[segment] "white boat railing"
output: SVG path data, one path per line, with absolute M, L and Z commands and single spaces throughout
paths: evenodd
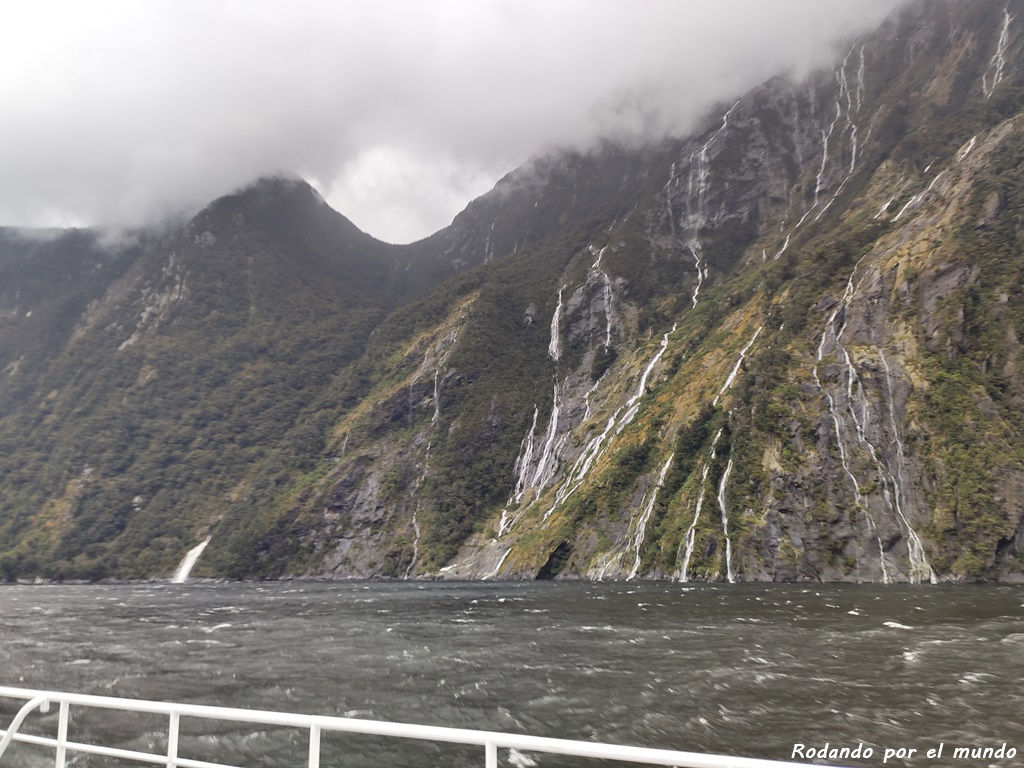
M 194 718 L 296 728 L 309 732 L 308 768 L 320 768 L 321 733 L 342 732 L 478 746 L 482 748 L 485 768 L 498 768 L 498 749 L 506 749 L 684 768 L 785 768 L 808 764 L 567 740 L 497 732 L 375 721 L 359 719 L 151 701 L 6 687 L 0 686 L 0 697 L 26 701 L 0 739 L 0 766 L 4 765 L 3 754 L 12 741 L 53 748 L 55 752 L 55 768 L 65 768 L 68 753 L 86 753 L 175 768 L 239 768 L 234 766 L 183 757 L 178 753 L 181 718 Z M 68 741 L 71 706 L 163 715 L 167 717 L 167 750 L 160 754 Z M 18 729 L 35 709 L 45 713 L 55 704 L 59 709 L 56 737 L 22 733 Z

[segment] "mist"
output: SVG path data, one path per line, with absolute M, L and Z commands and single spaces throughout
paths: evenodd
M 778 72 L 800 75 L 834 60 L 839 43 L 879 24 L 897 0 L 822 3 L 818 0 L 731 0 L 720 2 L 566 0 L 556 3 L 527 0 L 481 2 L 382 0 L 374 4 L 312 2 L 166 0 L 155 2 L 43 2 L 7 8 L 5 45 L 0 46 L 0 97 L 4 106 L 0 162 L 0 226 L 136 226 L 195 209 L 262 175 L 289 171 L 312 182 L 329 203 L 370 234 L 390 242 L 411 242 L 444 227 L 470 201 L 531 156 L 556 146 L 585 149 L 602 137 L 632 142 L 684 134 L 717 102 L 734 97 Z

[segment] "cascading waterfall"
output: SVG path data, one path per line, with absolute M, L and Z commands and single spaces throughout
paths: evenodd
M 559 289 L 556 307 L 551 322 L 551 338 L 549 343 L 548 354 L 556 363 L 560 358 L 561 354 L 560 329 L 560 319 L 562 308 L 562 294 L 565 286 Z
M 860 263 L 859 261 L 847 282 L 843 298 L 827 319 L 817 350 L 816 361 L 812 369 L 812 375 L 819 390 L 825 395 L 829 413 L 835 429 L 837 446 L 840 456 L 841 465 L 853 485 L 855 504 L 866 520 L 869 533 L 873 535 L 878 543 L 880 566 L 883 583 L 890 583 L 883 545 L 876 522 L 869 509 L 862 493 L 860 484 L 849 466 L 845 438 L 845 425 L 841 414 L 837 412 L 832 394 L 823 387 L 818 374 L 818 365 L 823 359 L 825 345 L 830 331 L 836 340 L 845 329 L 846 319 L 845 310 L 854 290 L 853 280 Z M 844 314 L 843 323 L 838 335 L 835 330 L 834 323 L 841 310 Z
M 674 323 L 671 329 L 664 334 L 658 350 L 646 367 L 642 375 L 636 391 L 625 405 L 626 411 L 621 423 L 618 427 L 616 433 L 617 434 L 634 419 L 639 407 L 639 400 L 647 392 L 647 383 L 649 376 L 667 349 L 669 336 L 676 331 L 678 324 Z
M 636 390 L 608 419 L 602 431 L 588 440 L 556 490 L 554 501 L 542 518 L 547 518 L 581 486 L 593 468 L 610 447 L 612 437 L 618 435 L 636 417 L 640 406 L 639 401 L 646 392 L 649 377 L 667 350 L 669 338 L 679 325 L 674 323 L 672 328 L 664 334 L 658 349 L 643 370 Z M 721 126 L 688 158 L 689 172 L 686 176 L 685 210 L 685 230 L 688 234 L 687 247 L 694 259 L 697 280 L 691 300 L 692 307 L 697 307 L 701 286 L 710 273 L 703 259 L 699 235 L 707 222 L 706 201 L 710 176 L 710 149 L 728 127 L 729 119 L 739 100 L 723 114 Z M 500 518 L 499 536 L 512 528 L 525 511 L 509 521 L 508 506 L 521 500 L 528 488 L 543 488 L 555 474 L 554 459 L 561 445 L 555 446 L 555 433 L 550 420 L 544 450 L 532 479 L 526 481 L 526 469 L 535 454 L 534 438 L 536 423 L 521 443 L 519 459 L 516 464 L 517 480 L 514 492 Z M 606 316 L 605 333 L 605 348 L 610 347 L 613 322 L 611 280 L 600 265 L 607 246 L 598 250 L 593 244 L 588 249 L 595 257 L 589 273 L 602 281 Z M 667 213 L 673 237 L 677 229 L 671 194 L 680 188 L 680 162 L 672 163 L 665 189 Z M 549 355 L 557 361 L 560 354 L 558 324 L 561 312 L 562 294 L 560 289 L 552 327 Z M 743 351 L 730 380 L 721 392 L 726 391 L 742 363 L 742 359 L 760 332 L 760 327 Z M 599 382 L 585 394 L 586 410 L 584 421 L 592 415 L 590 399 Z M 558 407 L 558 388 L 557 382 L 553 417 Z M 551 449 L 551 462 L 547 458 L 549 445 Z M 645 522 L 647 515 L 641 513 L 641 520 Z M 653 508 L 653 499 L 647 503 Z
M 772 258 L 776 260 L 788 249 L 791 237 L 815 210 L 814 222 L 818 220 L 833 204 L 855 171 L 858 152 L 858 124 L 854 118 L 859 114 L 863 104 L 865 69 L 864 45 L 859 47 L 859 61 L 855 76 L 855 83 L 851 88 L 847 72 L 847 67 L 856 47 L 851 48 L 835 73 L 838 89 L 834 106 L 835 115 L 827 128 L 820 130 L 822 153 L 820 165 L 815 177 L 814 198 L 812 203 L 786 235 L 784 241 Z M 829 149 L 837 124 L 845 117 L 845 124 L 837 139 L 841 148 L 843 136 L 848 136 L 850 163 L 830 199 L 819 209 L 821 194 L 827 186 L 826 176 L 829 165 Z M 767 260 L 767 253 L 763 253 L 763 260 Z M 814 98 L 812 93 L 811 102 L 813 107 Z M 794 144 L 799 148 L 799 141 Z
M 935 176 L 923 192 L 917 194 L 911 197 L 892 220 L 894 224 L 909 210 L 918 208 L 941 180 L 947 175 L 948 171 L 944 170 Z
M 756 330 L 752 337 L 742 349 L 735 364 L 722 387 L 713 400 L 713 405 L 717 406 L 720 399 L 731 387 L 738 373 L 747 354 L 762 330 L 764 326 L 760 326 Z
M 836 103 L 837 115 L 828 132 L 831 136 L 836 121 L 845 116 L 845 127 L 839 137 L 840 142 L 844 134 L 849 136 L 848 142 L 851 160 L 845 174 L 830 199 L 815 216 L 815 222 L 826 212 L 835 201 L 855 171 L 858 148 L 858 125 L 853 117 L 860 112 L 864 87 L 864 45 L 860 46 L 860 59 L 855 90 L 851 90 L 846 75 L 846 69 L 848 61 L 853 52 L 852 48 L 838 69 L 836 75 L 839 87 Z M 815 206 L 817 206 L 822 177 L 827 163 L 827 139 L 824 143 L 822 166 L 816 182 L 815 197 Z M 845 114 L 842 103 L 845 98 Z
M 719 485 L 717 498 L 721 512 L 723 531 L 725 542 L 726 576 L 728 583 L 735 583 L 735 576 L 732 567 L 732 554 L 728 523 L 728 514 L 726 502 L 726 494 L 728 481 L 733 467 L 733 458 L 730 456 L 725 470 L 720 481 Z
M 570 497 L 582 484 L 594 463 L 607 451 L 607 439 L 614 429 L 617 435 L 633 420 L 639 408 L 638 402 L 646 391 L 647 381 L 652 371 L 666 351 L 669 337 L 678 327 L 675 323 L 672 328 L 664 334 L 658 350 L 645 368 L 637 388 L 624 405 L 617 409 L 609 419 L 603 431 L 587 443 L 567 474 L 566 478 L 556 492 L 555 502 L 544 514 L 544 519 L 548 518 L 556 508 Z
M 879 478 L 884 500 L 888 509 L 894 516 L 902 534 L 907 537 L 909 569 L 908 577 L 911 583 L 918 583 L 923 580 L 936 581 L 925 554 L 923 545 L 918 535 L 903 512 L 902 505 L 903 494 L 901 481 L 898 475 L 893 473 L 887 464 L 880 461 L 878 448 L 867 438 L 868 404 L 862 385 L 846 349 L 841 347 L 846 365 L 847 387 L 847 408 L 854 423 L 858 440 L 871 459 Z M 858 417 L 854 399 L 855 395 L 861 399 L 860 417 Z M 894 417 L 890 410 L 890 418 L 895 429 Z M 898 442 L 899 438 L 894 434 L 894 439 Z M 899 451 L 903 450 L 900 442 Z
M 986 99 L 991 96 L 995 88 L 1003 78 L 1005 63 L 1005 53 L 1009 38 L 1009 26 L 1012 18 L 1005 7 L 1002 26 L 995 53 L 990 61 L 989 65 L 982 77 L 982 88 Z M 988 81 L 991 73 L 991 82 Z
M 521 450 L 515 466 L 517 473 L 517 482 L 512 496 L 506 504 L 499 521 L 498 536 L 505 534 L 526 510 L 521 511 L 515 518 L 509 519 L 509 508 L 512 504 L 521 502 L 527 490 L 534 489 L 542 489 L 551 480 L 557 469 L 557 456 L 566 439 L 557 440 L 558 427 L 561 408 L 559 384 L 556 380 L 553 386 L 553 399 L 552 408 L 539 458 L 534 466 L 535 436 L 538 413 L 536 405 L 530 430 L 521 445 Z
M 541 448 L 538 453 L 536 442 L 536 405 L 534 421 L 522 443 L 515 467 L 517 477 L 514 490 L 502 513 L 499 523 L 499 535 L 507 533 L 526 510 L 522 510 L 516 517 L 510 519 L 509 508 L 513 503 L 520 503 L 529 489 L 542 490 L 553 480 L 558 468 L 558 459 L 568 439 L 567 434 L 558 438 L 561 412 L 561 386 L 568 386 L 569 378 L 561 385 L 555 380 L 551 414 Z M 588 249 L 596 258 L 589 271 L 590 279 L 600 280 L 603 286 L 603 301 L 606 318 L 605 327 L 605 348 L 610 348 L 613 323 L 613 295 L 610 277 L 601 268 L 601 259 L 607 248 L 596 249 L 592 244 Z M 549 352 L 550 357 L 557 362 L 561 355 L 560 328 L 564 290 L 569 286 L 563 286 L 559 289 L 555 312 L 552 319 Z M 583 395 L 588 407 L 584 419 L 589 418 L 591 406 L 590 399 L 600 383 L 600 379 Z M 656 357 L 663 353 L 667 340 Z M 645 383 L 649 369 L 642 378 Z M 634 403 L 632 398 L 627 405 Z
M 729 118 L 740 101 L 736 101 L 723 115 L 722 124 L 699 149 L 692 152 L 685 160 L 690 172 L 686 176 L 686 193 L 684 199 L 686 214 L 681 226 L 688 235 L 686 245 L 694 260 L 697 276 L 697 281 L 692 298 L 692 306 L 696 307 L 701 286 L 709 273 L 703 259 L 701 244 L 699 239 L 700 231 L 707 223 L 705 203 L 710 175 L 709 150 L 721 134 L 727 129 Z M 663 189 L 665 197 L 666 213 L 673 239 L 677 238 L 677 227 L 673 204 L 673 193 L 679 189 L 681 180 L 681 161 L 671 163 L 668 179 Z
M 539 407 L 535 405 L 532 423 L 529 431 L 522 441 L 520 451 L 513 469 L 517 476 L 513 493 L 506 505 L 518 503 L 529 486 L 529 473 L 532 463 L 534 444 L 534 438 L 539 412 Z M 502 522 L 506 517 L 503 513 Z
M 403 579 L 409 579 L 412 572 L 418 560 L 419 554 L 419 544 L 421 536 L 421 529 L 418 522 L 418 514 L 420 507 L 420 502 L 418 501 L 413 514 L 412 523 L 414 531 L 413 552 L 412 558 L 403 576 Z
M 439 379 L 440 367 L 434 370 L 433 385 L 433 392 L 434 412 L 431 420 L 431 424 L 434 425 L 438 422 L 440 414 L 439 399 Z
M 433 362 L 433 411 L 430 424 L 430 434 L 437 426 L 440 419 L 440 402 L 441 370 L 445 366 L 457 343 L 466 314 L 465 306 L 460 313 L 457 325 L 444 336 L 428 348 L 424 355 L 423 361 L 409 385 L 410 398 L 414 384 Z M 423 461 L 423 472 L 411 491 L 410 497 L 416 500 L 411 522 L 413 527 L 414 534 L 412 559 L 404 572 L 403 579 L 409 579 L 418 561 L 421 532 L 418 516 L 421 506 L 418 494 L 426 480 L 429 468 L 429 460 L 432 441 L 428 440 Z
M 437 342 L 429 347 L 424 354 L 423 360 L 409 384 L 410 412 L 410 421 L 412 417 L 412 399 L 413 387 L 423 374 L 433 365 L 433 392 L 432 399 L 434 410 L 431 420 L 431 425 L 436 426 L 440 416 L 440 373 L 453 351 L 458 339 L 461 329 L 461 324 L 449 332 L 448 336 L 440 338 Z M 460 323 L 466 315 L 464 309 L 459 318 Z
M 777 261 L 788 248 L 790 242 L 791 234 L 793 233 L 787 233 L 782 245 L 772 258 Z M 766 260 L 766 254 L 763 250 L 763 260 Z
M 723 430 L 720 428 L 714 437 L 708 459 L 702 470 L 700 489 L 692 521 L 683 539 L 683 555 L 682 564 L 676 575 L 676 580 L 682 582 L 688 582 L 689 564 L 692 556 L 695 540 L 695 531 L 702 509 L 706 492 L 706 485 L 711 466 L 715 459 L 717 446 Z
M 695 531 L 703 505 L 706 491 L 706 483 L 711 465 L 716 457 L 716 449 L 723 430 L 719 429 L 714 438 L 709 458 L 702 471 L 701 478 L 701 487 L 693 519 L 684 538 L 683 545 L 684 549 L 683 564 L 677 574 L 677 580 L 688 581 L 687 573 L 694 545 Z M 726 469 L 720 481 L 717 498 L 721 510 L 726 556 L 726 576 L 729 583 L 735 583 L 735 575 L 732 568 L 731 542 L 728 529 L 728 515 L 725 498 L 727 483 L 733 467 L 733 460 L 731 455 Z M 763 325 L 757 328 L 748 342 L 741 350 L 736 362 L 713 401 L 713 405 L 717 405 L 720 399 L 732 386 L 746 356 L 763 329 Z
M 484 257 L 484 264 L 487 264 L 493 261 L 494 255 L 492 239 L 494 229 L 496 222 L 496 217 L 492 222 L 486 237 Z
M 694 259 L 697 276 L 697 282 L 691 298 L 693 308 L 697 306 L 699 293 L 704 281 L 708 276 L 708 269 L 703 258 L 702 245 L 700 241 L 700 231 L 707 225 L 706 197 L 710 175 L 709 158 L 709 149 L 728 126 L 729 118 L 739 102 L 738 101 L 724 113 L 721 126 L 702 146 L 700 150 L 690 156 L 690 172 L 688 177 L 686 203 L 687 215 L 686 219 L 687 229 L 690 233 L 687 245 Z
M 554 504 L 542 515 L 545 520 L 582 485 L 592 468 L 608 449 L 611 436 L 619 434 L 635 417 L 639 409 L 639 400 L 646 393 L 648 378 L 667 350 L 669 336 L 679 327 L 677 323 L 663 335 L 660 346 L 643 371 L 636 390 L 625 403 L 612 413 L 601 432 L 587 441 L 555 493 Z M 739 100 L 723 114 L 721 125 L 700 148 L 688 157 L 689 169 L 685 202 L 686 212 L 685 226 L 689 236 L 687 246 L 694 258 L 697 280 L 691 300 L 692 306 L 697 307 L 700 290 L 709 273 L 703 260 L 699 232 L 706 223 L 706 198 L 710 174 L 710 150 L 717 139 L 728 127 L 729 119 Z M 605 248 L 599 250 L 590 245 L 590 250 L 596 257 L 590 271 L 602 279 L 604 287 L 606 318 L 605 346 L 610 348 L 612 325 L 612 298 L 610 278 L 600 267 Z M 672 192 L 680 187 L 680 163 L 673 163 L 665 189 L 667 213 L 672 233 L 676 235 L 676 226 L 672 203 Z M 548 352 L 555 360 L 556 318 L 560 315 L 558 308 L 552 322 L 552 341 Z M 500 529 L 502 533 L 508 530 L 523 512 L 509 523 L 506 508 L 501 517 Z M 591 415 L 590 396 L 596 385 L 585 396 L 587 407 L 586 418 Z M 518 485 L 513 498 L 521 498 Z M 559 308 L 562 302 L 559 292 Z M 526 443 L 524 439 L 521 455 Z
M 607 249 L 607 245 L 598 251 L 595 261 L 591 268 L 591 272 L 601 280 L 603 289 L 603 300 L 606 320 L 605 349 L 609 349 L 611 345 L 611 339 L 613 310 L 612 306 L 613 302 L 613 296 L 610 277 L 600 266 L 602 258 Z M 592 254 L 595 250 L 593 246 L 589 246 Z
M 827 130 L 822 130 L 821 135 L 823 151 L 821 164 L 815 181 L 814 198 L 812 208 L 817 208 L 819 201 L 819 196 L 820 192 L 823 187 L 823 177 L 827 166 L 828 152 L 828 144 L 835 126 L 841 115 L 841 106 L 838 99 L 836 102 L 836 116 L 829 125 Z
M 557 381 L 553 384 L 553 400 L 552 407 L 541 453 L 536 469 L 528 487 L 537 488 L 544 487 L 556 471 L 556 442 L 561 406 L 559 385 Z
M 904 459 L 903 445 L 895 419 L 895 400 L 893 391 L 891 370 L 883 351 L 880 347 L 878 352 L 886 374 L 886 387 L 890 426 L 897 449 L 897 470 L 893 480 L 895 487 L 897 512 L 908 532 L 908 555 L 911 565 L 911 580 L 927 579 L 931 584 L 936 584 L 938 580 L 927 559 L 921 539 L 911 526 L 903 511 L 904 489 L 903 475 Z
M 482 580 L 489 580 L 495 577 L 499 572 L 504 563 L 512 551 L 512 547 L 509 547 L 504 553 L 491 571 L 482 577 Z
M 584 395 L 585 411 L 582 421 L 585 421 L 589 419 L 592 413 L 592 407 L 591 398 L 600 386 L 607 374 L 607 370 L 587 391 Z
M 846 321 L 836 337 L 835 342 L 842 354 L 845 365 L 847 409 L 855 427 L 855 433 L 859 442 L 871 458 L 878 476 L 887 508 L 894 516 L 898 526 L 907 539 L 910 569 L 908 577 L 912 584 L 928 579 L 934 583 L 936 579 L 925 554 L 922 542 L 903 511 L 902 456 L 902 445 L 895 422 L 894 405 L 889 366 L 881 347 L 877 348 L 887 372 L 887 399 L 893 438 L 898 446 L 897 472 L 893 473 L 886 460 L 884 465 L 879 456 L 878 448 L 867 438 L 869 413 L 868 402 L 861 382 L 848 351 L 840 342 Z M 855 404 L 856 397 L 860 399 L 860 414 L 859 418 Z
M 421 529 L 418 520 L 418 514 L 421 508 L 421 502 L 418 498 L 413 513 L 412 523 L 414 532 L 413 549 L 413 556 L 402 578 L 408 580 L 418 561 L 419 555 L 419 545 L 421 538 Z M 424 464 L 423 471 L 413 491 L 413 496 L 415 496 L 426 480 L 428 474 L 430 450 L 432 446 L 432 442 L 428 442 L 425 452 Z
M 646 536 L 646 529 L 658 495 L 674 457 L 672 453 L 663 465 L 656 482 L 647 499 L 646 504 L 642 504 L 643 510 L 640 517 L 631 543 L 635 554 L 634 563 L 626 580 L 631 580 L 637 576 L 641 563 L 641 554 L 642 546 Z
M 977 139 L 977 135 L 974 135 L 965 146 L 962 147 L 957 154 L 956 161 L 959 162 L 963 161 L 971 152 L 976 144 Z
M 913 583 L 937 580 L 927 559 L 922 541 L 904 511 L 903 470 L 903 453 L 895 418 L 895 408 L 889 364 L 881 347 L 876 346 L 886 372 L 886 390 L 884 394 L 889 409 L 889 424 L 897 449 L 896 472 L 892 470 L 889 462 L 868 436 L 871 414 L 866 393 L 848 350 L 842 343 L 842 336 L 846 329 L 849 306 L 856 292 L 855 277 L 860 261 L 849 279 L 842 300 L 830 316 L 819 344 L 817 361 L 821 361 L 831 331 L 831 341 L 843 366 L 842 373 L 846 385 L 838 390 L 845 398 L 845 409 L 853 428 L 856 443 L 870 459 L 875 469 L 885 505 L 907 542 L 909 570 L 908 579 Z M 822 387 L 817 371 L 817 363 L 813 369 L 814 379 L 825 396 L 836 433 L 836 438 L 842 464 L 854 487 L 857 506 L 864 512 L 868 524 L 878 543 L 883 582 L 888 583 L 890 579 L 883 546 L 876 521 L 868 510 L 867 502 L 860 485 L 849 466 L 848 459 L 853 446 L 848 443 L 846 424 L 846 417 L 840 412 L 833 394 Z M 839 329 L 835 330 L 835 321 L 841 310 L 843 314 L 843 320 Z M 884 434 L 884 427 L 879 423 L 878 430 Z
M 171 583 L 180 584 L 186 582 L 192 569 L 211 540 L 211 536 L 208 536 L 205 540 L 188 551 L 178 567 L 174 575 L 171 580 Z
M 666 212 L 669 222 L 671 235 L 674 239 L 676 236 L 676 231 L 674 215 L 672 205 L 671 190 L 677 188 L 678 184 L 677 169 L 677 163 L 673 162 L 670 167 L 669 178 L 664 188 L 665 198 Z

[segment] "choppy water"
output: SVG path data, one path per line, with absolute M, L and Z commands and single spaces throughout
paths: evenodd
M 950 747 L 1008 744 L 1024 754 L 1024 588 L 1004 586 L 960 587 L 528 583 L 520 584 L 279 584 L 0 587 L 0 684 L 132 697 L 370 718 L 789 760 L 794 744 L 872 745 L 877 754 L 853 765 L 881 765 L 884 747 L 919 748 L 913 760 L 890 760 L 886 765 L 1024 765 L 1024 761 L 929 761 L 924 752 L 941 742 Z M 219 725 L 216 734 L 184 737 L 181 755 L 255 766 L 305 765 L 305 734 Z M 331 735 L 324 740 L 323 765 L 482 765 L 480 751 Z M 81 714 L 73 722 L 72 739 L 96 731 L 133 749 L 161 743 L 162 721 L 123 723 Z M 4 764 L 36 766 L 50 753 L 21 745 L 10 750 Z M 542 766 L 565 764 L 554 758 L 532 756 Z M 0 717 L 9 722 L 15 704 L 5 702 Z M 81 759 L 78 766 L 112 764 Z

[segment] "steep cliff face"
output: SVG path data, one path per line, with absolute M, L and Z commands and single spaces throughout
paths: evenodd
M 640 150 L 607 145 L 587 154 L 556 153 L 508 176 L 440 233 L 408 247 L 385 246 L 361 234 L 301 185 L 268 182 L 214 204 L 185 226 L 114 249 L 91 242 L 54 275 L 77 275 L 73 292 L 36 286 L 25 241 L 6 235 L 1 334 L 7 376 L 2 437 L 11 448 L 0 538 L 7 575 L 165 574 L 191 545 L 212 536 L 194 573 L 209 576 L 389 577 L 924 581 L 1022 577 L 1024 389 L 1020 357 L 1024 326 L 1019 167 L 1024 158 L 1021 7 L 982 1 L 910 4 L 878 30 L 842 50 L 833 69 L 799 82 L 778 78 L 714 112 L 697 134 Z M 40 329 L 49 358 L 19 340 L 31 294 L 62 296 Z
M 1012 10 L 984 3 L 915 5 L 843 53 L 835 69 L 800 83 L 775 80 L 721 110 L 698 136 L 647 153 L 642 171 L 623 175 L 613 195 L 618 210 L 596 207 L 592 220 L 537 238 L 538 268 L 510 240 L 516 274 L 485 270 L 451 313 L 415 341 L 445 353 L 420 354 L 413 342 L 402 349 L 408 372 L 381 407 L 403 426 L 384 441 L 343 428 L 350 454 L 324 476 L 300 525 L 308 556 L 283 567 L 292 573 L 515 578 L 819 579 L 917 582 L 970 577 L 1007 577 L 1020 571 L 1021 473 L 1014 282 L 1018 277 L 1011 193 L 1019 106 Z M 492 334 L 480 357 L 469 351 L 475 336 Z M 557 198 L 559 180 L 535 193 Z

